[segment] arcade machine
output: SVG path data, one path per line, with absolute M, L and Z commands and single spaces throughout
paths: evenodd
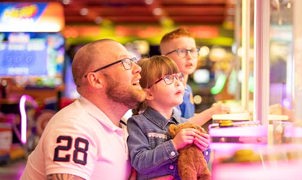
M 269 2 L 257 0 L 254 3 L 256 7 L 254 12 L 255 16 L 254 23 L 255 52 L 254 61 L 254 93 L 253 100 L 254 106 L 253 111 L 245 111 L 249 114 L 227 114 L 213 117 L 214 122 L 209 129 L 209 133 L 211 137 L 212 161 L 211 160 L 212 179 L 219 180 L 228 180 L 226 179 L 238 180 L 257 179 L 264 180 L 299 179 L 302 175 L 301 171 L 302 161 L 302 135 L 301 120 L 294 111 L 291 112 L 296 115 L 295 119 L 290 119 L 290 116 L 281 111 L 281 114 L 271 114 L 271 107 L 269 103 L 269 96 L 273 96 L 279 102 L 285 102 L 286 97 L 279 89 L 280 98 L 276 98 L 276 94 L 270 94 L 269 90 L 270 88 L 269 73 L 273 73 L 274 67 L 270 66 L 268 51 L 270 40 L 270 34 L 266 34 L 270 24 L 269 19 L 261 15 L 267 14 L 270 9 Z M 287 65 L 296 67 L 288 69 L 286 77 L 289 77 L 285 83 L 290 87 L 301 89 L 301 83 L 297 83 L 292 69 L 301 69 L 301 63 L 296 62 L 294 58 L 296 54 L 294 54 Z M 248 73 L 243 73 L 247 76 L 244 77 L 246 85 L 241 91 L 247 92 Z M 295 99 L 293 104 L 301 101 L 295 92 L 291 91 L 292 95 Z M 278 66 L 277 73 L 282 74 L 283 71 L 278 68 L 284 68 L 281 62 Z M 249 19 L 245 17 L 241 27 L 246 26 L 245 22 L 250 23 Z M 301 106 L 296 106 L 290 110 L 300 111 Z M 241 97 L 244 101 L 243 106 L 249 103 L 248 99 Z M 247 43 L 242 43 L 243 46 L 247 44 L 249 48 L 250 44 L 248 40 Z M 245 56 L 242 60 L 249 59 L 249 56 Z M 249 4 L 242 3 L 244 7 L 249 6 Z M 242 96 L 247 97 L 248 93 L 242 94 Z M 291 39 L 294 41 L 302 36 Z M 288 80 L 293 78 L 294 81 Z M 300 23 L 294 24 L 298 26 Z M 243 14 L 243 16 L 250 13 Z M 286 32 L 289 34 L 293 32 Z M 247 35 L 248 38 L 252 36 Z M 248 25 L 247 29 L 250 29 Z M 243 28 L 243 34 L 245 33 Z
M 64 19 L 63 8 L 60 3 L 53 2 L 49 3 L 7 3 L 0 3 L 0 78 L 1 84 L 0 115 L 0 157 L 4 157 L 0 161 L 4 162 L 13 159 L 24 157 L 27 152 L 33 149 L 35 144 L 34 139 L 37 123 L 35 117 L 36 112 L 44 107 L 47 100 L 57 96 L 63 85 L 63 64 L 64 66 L 65 41 L 63 37 L 60 33 L 64 25 Z

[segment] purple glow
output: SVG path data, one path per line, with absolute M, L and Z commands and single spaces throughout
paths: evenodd
M 286 99 L 283 99 L 282 104 L 282 106 L 289 109 L 293 107 L 291 107 L 291 102 L 288 98 L 284 98 Z
M 285 137 L 294 138 L 301 138 L 302 136 L 302 128 L 300 127 L 295 127 L 291 125 L 289 125 L 285 127 L 284 137 L 285 135 Z

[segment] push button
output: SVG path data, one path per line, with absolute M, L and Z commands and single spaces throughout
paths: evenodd
M 175 169 L 174 168 L 174 165 L 170 165 L 169 168 L 171 170 Z
M 176 154 L 173 150 L 170 154 L 173 158 Z

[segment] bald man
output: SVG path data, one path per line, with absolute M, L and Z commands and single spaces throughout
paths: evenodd
M 76 100 L 71 104 L 58 112 L 48 123 L 35 150 L 29 155 L 25 169 L 21 178 L 23 180 L 37 180 L 46 179 L 50 180 L 63 179 L 101 179 L 124 180 L 129 178 L 131 171 L 126 140 L 127 133 L 120 120 L 125 113 L 130 109 L 134 108 L 137 104 L 145 99 L 145 95 L 139 83 L 141 69 L 136 63 L 136 58 L 130 55 L 124 46 L 117 42 L 109 39 L 104 39 L 87 44 L 78 50 L 73 60 L 72 67 L 73 76 L 80 98 Z

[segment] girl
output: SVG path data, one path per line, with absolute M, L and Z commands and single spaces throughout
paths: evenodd
M 131 165 L 137 170 L 137 179 L 180 179 L 177 170 L 177 166 L 178 150 L 188 145 L 193 143 L 203 151 L 206 150 L 209 144 L 209 135 L 201 133 L 193 128 L 184 129 L 172 139 L 168 133 L 168 128 L 170 124 L 176 124 L 188 121 L 185 119 L 180 117 L 178 113 L 173 113 L 175 107 L 182 103 L 184 91 L 184 78 L 183 74 L 179 72 L 177 65 L 169 58 L 165 56 L 153 56 L 153 57 L 140 60 L 138 64 L 142 67 L 140 83 L 146 94 L 145 102 L 142 103 L 135 112 L 139 112 L 141 114 L 135 115 L 128 119 L 127 127 L 129 135 L 127 140 L 131 161 Z

